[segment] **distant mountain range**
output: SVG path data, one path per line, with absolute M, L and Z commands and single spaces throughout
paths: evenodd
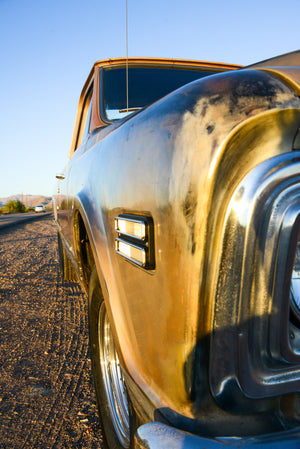
M 17 195 L 12 195 L 8 197 L 4 198 L 0 198 L 0 207 L 3 207 L 8 201 L 13 200 L 18 200 L 22 202 L 26 207 L 34 207 L 38 205 L 43 205 L 46 207 L 52 207 L 52 197 L 45 196 L 39 195 L 29 195 L 19 194 Z

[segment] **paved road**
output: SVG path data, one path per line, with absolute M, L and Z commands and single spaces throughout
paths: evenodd
M 59 269 L 55 226 L 51 217 L 0 230 L 0 449 L 19 449 L 102 448 L 102 441 L 91 375 L 91 367 L 88 345 L 87 314 L 86 298 L 78 284 L 63 282 L 60 276 Z
M 21 224 L 23 222 L 31 221 L 36 220 L 52 215 L 52 211 L 47 211 L 49 212 L 41 213 L 26 213 L 10 214 L 0 215 L 0 230 L 4 228 L 10 227 L 17 224 Z

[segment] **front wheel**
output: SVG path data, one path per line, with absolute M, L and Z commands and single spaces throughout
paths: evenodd
M 95 267 L 91 276 L 89 288 L 89 321 L 90 341 L 93 372 L 98 407 L 104 431 L 106 447 L 110 449 L 128 448 L 132 447 L 134 424 L 135 420 L 119 361 L 105 304 L 101 290 L 97 274 Z

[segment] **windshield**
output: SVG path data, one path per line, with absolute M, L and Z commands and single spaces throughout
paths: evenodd
M 129 113 L 150 104 L 174 90 L 188 83 L 200 78 L 216 73 L 216 70 L 207 71 L 196 69 L 167 68 L 143 67 L 130 67 L 128 74 L 128 83 L 129 101 L 128 105 Z M 104 109 L 106 117 L 109 121 L 121 118 L 127 115 L 126 86 L 126 67 L 122 68 L 109 68 L 104 70 L 103 75 L 103 87 Z

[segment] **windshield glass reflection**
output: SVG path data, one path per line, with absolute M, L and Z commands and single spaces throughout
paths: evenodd
M 109 68 L 104 71 L 103 88 L 104 86 L 104 109 L 107 120 L 120 119 L 128 114 L 152 103 L 174 90 L 188 83 L 216 72 L 207 70 L 173 68 L 137 67 L 129 67 L 128 83 L 129 101 L 128 105 L 129 109 L 127 113 L 126 86 L 126 67 L 121 68 Z

